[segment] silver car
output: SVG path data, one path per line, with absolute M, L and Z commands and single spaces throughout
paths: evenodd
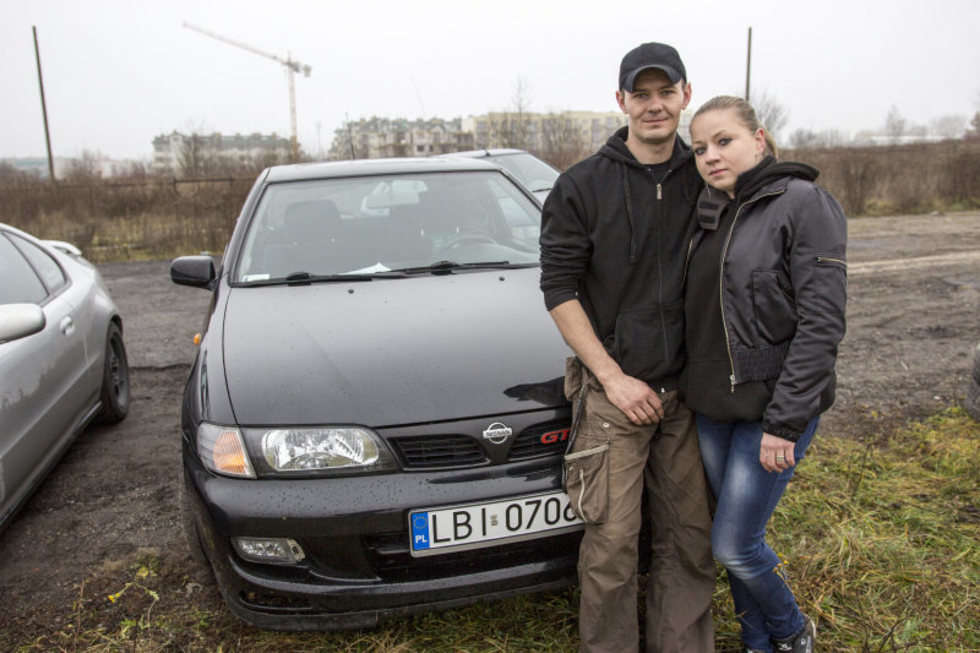
M 70 443 L 93 419 L 112 424 L 125 418 L 129 405 L 129 368 L 122 338 L 122 320 L 97 270 L 72 245 L 55 241 L 39 241 L 24 232 L 0 223 L 0 531 L 66 451 Z
M 488 160 L 508 171 L 522 184 L 535 195 L 542 204 L 553 186 L 560 173 L 549 164 L 526 151 L 518 149 L 496 148 L 498 149 L 484 149 L 456 152 L 449 155 Z

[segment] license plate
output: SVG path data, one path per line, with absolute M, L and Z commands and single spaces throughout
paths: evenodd
M 581 521 L 570 508 L 568 495 L 560 492 L 509 499 L 493 502 L 438 508 L 414 510 L 409 513 L 410 553 L 416 557 L 491 546 L 579 530 L 583 527 Z

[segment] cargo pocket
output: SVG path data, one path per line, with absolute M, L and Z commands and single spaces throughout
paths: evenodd
M 570 499 L 570 505 L 575 514 L 588 524 L 601 524 L 607 519 L 609 486 L 608 442 L 583 437 L 578 439 L 576 450 L 565 455 L 563 461 L 564 488 Z

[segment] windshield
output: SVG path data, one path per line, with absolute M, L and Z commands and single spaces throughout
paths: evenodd
M 521 181 L 529 190 L 534 191 L 551 190 L 559 174 L 556 170 L 541 160 L 528 153 L 493 155 L 487 157 L 498 165 L 506 169 Z
M 406 174 L 304 181 L 270 185 L 264 192 L 244 240 L 234 277 L 239 283 L 260 283 L 304 273 L 314 276 L 347 275 L 381 275 L 389 271 L 451 263 L 535 264 L 538 260 L 539 210 L 508 178 L 496 171 Z

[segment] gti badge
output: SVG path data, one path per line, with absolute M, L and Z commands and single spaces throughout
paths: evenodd
M 496 422 L 489 425 L 486 430 L 483 431 L 483 437 L 494 444 L 502 444 L 512 435 L 513 431 L 510 427 L 498 422 Z

